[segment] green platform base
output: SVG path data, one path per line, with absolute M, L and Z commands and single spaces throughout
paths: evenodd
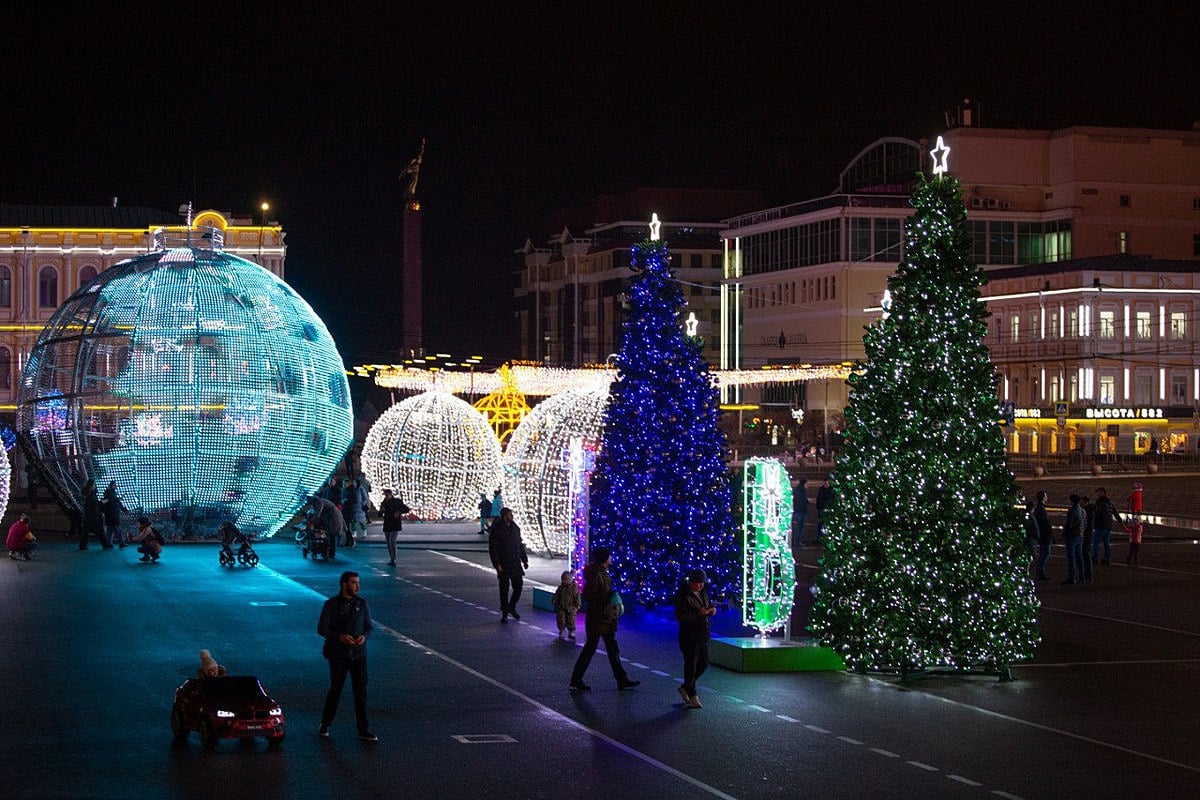
M 832 649 L 818 645 L 812 639 L 795 639 L 788 641 L 778 638 L 761 639 L 756 637 L 734 638 L 717 637 L 710 640 L 709 653 L 711 663 L 737 672 L 778 672 L 841 671 L 845 669 L 843 661 Z
M 553 601 L 553 592 L 545 589 L 538 588 L 534 588 L 532 596 L 532 604 L 535 609 L 552 612 L 554 612 Z

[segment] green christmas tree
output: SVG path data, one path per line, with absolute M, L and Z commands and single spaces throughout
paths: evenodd
M 853 670 L 898 670 L 904 674 L 941 667 L 995 669 L 1007 677 L 1010 663 L 1030 656 L 1037 641 L 1037 601 L 1028 572 L 1029 556 L 1023 545 L 1022 518 L 1014 479 L 1006 464 L 992 364 L 984 340 L 988 313 L 979 298 L 982 275 L 971 260 L 965 208 L 957 178 L 921 176 L 911 200 L 917 212 L 907 222 L 906 257 L 890 281 L 883 319 L 868 328 L 864 338 L 866 360 L 852 376 L 844 450 L 831 481 L 835 493 L 809 626 L 822 642 L 834 648 Z

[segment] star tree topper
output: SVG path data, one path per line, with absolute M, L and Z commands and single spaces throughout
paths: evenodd
M 697 329 L 699 321 L 693 310 L 685 320 L 686 330 L 686 336 L 694 338 L 697 334 Z
M 650 241 L 658 241 L 660 238 L 660 231 L 661 223 L 656 212 L 653 212 L 649 225 L 650 231 Z
M 938 135 L 935 148 L 929 152 L 933 159 L 932 171 L 936 177 L 945 174 L 948 170 L 947 162 L 950 148 L 944 144 L 943 137 Z

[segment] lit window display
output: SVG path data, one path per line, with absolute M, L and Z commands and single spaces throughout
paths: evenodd
M 570 488 L 570 462 L 571 440 L 579 437 L 583 449 L 594 451 L 599 447 L 605 405 L 608 394 L 607 387 L 566 391 L 548 398 L 537 405 L 523 419 L 510 438 L 503 461 L 504 473 L 503 496 L 506 504 L 514 510 L 514 519 L 520 527 L 527 546 L 559 555 L 568 555 L 574 542 Z
M 293 289 L 259 265 L 214 249 L 167 247 L 110 267 L 60 305 L 32 349 L 22 376 L 17 412 L 18 427 L 65 496 L 76 499 L 88 477 L 102 488 L 113 480 L 127 508 L 150 516 L 164 534 L 197 538 L 213 537 L 222 521 L 230 518 L 245 532 L 268 537 L 280 529 L 332 472 L 352 442 L 352 415 L 343 363 L 323 322 Z M 188 232 L 201 242 L 199 229 Z
M 368 432 L 360 459 L 363 473 L 371 483 L 371 497 L 376 506 L 383 501 L 383 489 L 394 490 L 419 518 L 431 520 L 455 519 L 476 517 L 481 493 L 489 497 L 501 486 L 500 445 L 485 416 L 466 402 L 444 391 L 435 390 L 408 398 L 386 410 Z

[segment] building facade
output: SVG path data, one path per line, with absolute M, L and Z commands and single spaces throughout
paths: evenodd
M 1146 289 L 1140 282 L 1157 280 L 1157 267 L 1139 266 L 1130 272 L 1054 266 L 1121 254 L 1149 257 L 1176 281 L 1191 269 L 1185 262 L 1200 256 L 1200 132 L 1078 127 L 1055 131 L 998 130 L 965 126 L 943 134 L 950 151 L 949 171 L 962 182 L 975 260 L 1000 283 L 985 291 L 999 295 L 1020 294 L 1050 282 L 1056 289 L 1090 290 L 1092 282 Z M 876 318 L 887 279 L 904 256 L 904 225 L 911 212 L 908 199 L 916 171 L 930 171 L 929 143 L 886 137 L 862 150 L 841 173 L 837 192 L 829 196 L 731 218 L 724 234 L 721 366 L 733 368 L 785 363 L 837 363 L 862 358 L 862 329 Z M 804 409 L 844 407 L 846 385 L 834 382 L 821 386 L 777 386 L 746 400 Z M 1069 375 L 1077 377 L 1076 404 L 1098 401 L 1100 389 L 1094 364 L 1088 389 L 1084 389 L 1078 365 L 1058 364 L 1063 396 L 1070 396 Z M 1016 377 L 1018 390 L 1030 390 L 1028 372 Z M 1131 398 L 1137 396 L 1137 371 L 1131 363 Z M 1169 394 L 1182 363 L 1165 380 Z M 992 327 L 988 333 L 997 345 L 1004 332 Z M 1161 399 L 1164 389 L 1160 380 L 1149 391 Z M 1196 387 L 1188 387 L 1187 404 L 1197 400 Z M 1052 389 L 1043 381 L 1037 395 Z M 1036 448 L 1050 447 L 1044 435 Z
M 155 230 L 185 228 L 186 210 L 176 213 L 136 207 L 113 206 L 32 206 L 0 205 L 0 412 L 11 419 L 21 370 L 40 332 L 61 303 L 84 284 L 115 263 L 153 250 Z M 282 279 L 286 252 L 283 229 L 278 223 L 209 210 L 193 215 L 192 224 L 195 229 L 215 229 L 222 238 L 224 251 L 261 264 Z
M 620 348 L 624 293 L 633 274 L 630 268 L 631 246 L 648 239 L 650 214 L 655 211 L 662 220 L 660 235 L 670 249 L 673 271 L 687 302 L 684 317 L 694 313 L 699 337 L 703 337 L 705 359 L 715 365 L 720 351 L 720 287 L 722 271 L 721 217 L 736 209 L 752 208 L 762 197 L 756 192 L 712 190 L 664 190 L 644 189 L 617 196 L 601 198 L 587 208 L 560 215 L 575 225 L 566 224 L 541 247 L 528 240 L 516 253 L 521 258 L 514 297 L 520 359 L 556 366 L 578 366 L 603 363 Z M 581 219 L 608 219 L 600 223 L 580 224 Z

